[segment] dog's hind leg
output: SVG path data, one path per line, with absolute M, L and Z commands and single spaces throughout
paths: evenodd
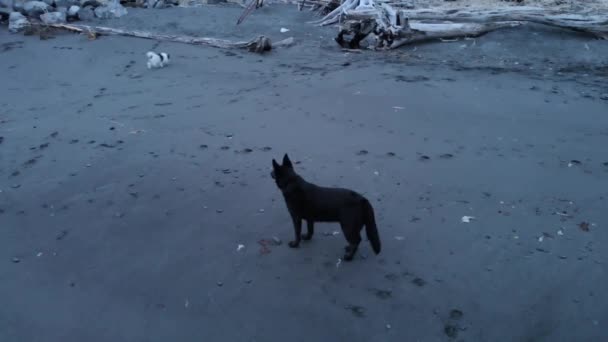
M 314 231 L 314 221 L 310 220 L 307 220 L 307 233 L 304 235 L 302 235 L 302 239 L 305 240 L 309 240 L 313 237 Z
M 344 261 L 351 261 L 356 253 L 359 245 L 361 241 L 360 232 L 364 224 L 359 220 L 355 218 L 349 218 L 345 220 L 341 220 L 341 227 L 346 239 L 349 244 L 345 248 Z

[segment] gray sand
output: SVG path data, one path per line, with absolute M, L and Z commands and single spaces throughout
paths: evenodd
M 131 11 L 129 17 L 103 24 L 229 38 L 249 38 L 261 32 L 276 40 L 293 34 L 297 45 L 265 55 L 120 37 L 102 37 L 94 41 L 67 33 L 46 41 L 0 32 L 0 341 L 461 341 L 599 341 L 608 339 L 607 277 L 608 102 L 599 98 L 607 92 L 606 43 L 570 33 L 534 27 L 498 32 L 473 40 L 422 45 L 388 53 L 344 54 L 331 40 L 335 30 L 306 26 L 311 16 L 292 7 L 272 6 L 255 13 L 239 28 L 231 25 L 242 9 L 226 7 Z M 295 251 L 286 247 L 293 230 L 281 196 L 269 176 L 271 160 L 288 152 L 303 176 L 320 184 L 349 187 L 365 194 L 374 203 L 384 251 L 376 257 L 365 240 L 355 261 L 336 265 L 345 242 L 336 224 L 319 225 L 314 239 Z M 168 68 L 150 71 L 145 68 L 145 52 L 151 49 L 172 53 L 173 61 Z M 284 243 L 263 248 L 259 242 L 275 236 Z M 471 223 L 460 222 L 464 215 L 477 217 Z M 281 27 L 292 29 L 288 34 L 278 33 Z

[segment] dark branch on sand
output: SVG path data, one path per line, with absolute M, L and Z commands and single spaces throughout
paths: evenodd
M 227 49 L 246 49 L 253 52 L 262 53 L 270 50 L 274 47 L 293 45 L 293 38 L 288 38 L 272 44 L 269 38 L 263 36 L 259 36 L 248 41 L 238 41 L 236 42 L 223 39 L 204 37 L 198 37 L 178 35 L 160 34 L 143 31 L 112 28 L 106 27 L 82 25 L 62 24 L 51 24 L 50 27 L 69 30 L 70 31 L 92 35 L 117 35 L 135 37 L 154 40 L 176 42 L 197 45 L 201 45 Z
M 242 23 L 248 15 L 249 15 L 256 9 L 262 7 L 263 3 L 263 0 L 251 0 L 250 4 L 247 6 L 241 15 L 238 19 L 236 25 L 238 25 Z

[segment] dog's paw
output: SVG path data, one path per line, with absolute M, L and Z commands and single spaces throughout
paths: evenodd
M 312 234 L 306 234 L 301 236 L 302 240 L 309 241 L 307 240 L 311 240 L 312 236 Z
M 292 248 L 298 248 L 299 246 L 299 241 L 290 241 L 288 244 L 289 247 Z

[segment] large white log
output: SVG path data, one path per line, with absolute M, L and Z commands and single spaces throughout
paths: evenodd
M 540 8 L 534 7 L 503 7 L 494 9 L 480 9 L 471 8 L 461 9 L 449 9 L 441 8 L 410 10 L 406 9 L 398 9 L 403 15 L 411 20 L 431 20 L 463 22 L 486 23 L 504 21 L 522 21 L 529 22 L 589 33 L 599 38 L 608 39 L 608 13 L 603 13 L 590 11 L 578 13 L 568 13 Z

